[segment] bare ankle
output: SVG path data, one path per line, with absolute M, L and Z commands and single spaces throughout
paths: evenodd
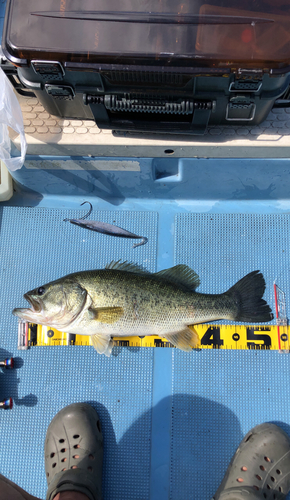
M 79 492 L 71 491 L 65 491 L 60 493 L 59 493 L 55 496 L 53 500 L 89 500 L 89 498 L 84 494 Z

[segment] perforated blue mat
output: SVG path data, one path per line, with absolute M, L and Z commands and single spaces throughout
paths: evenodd
M 274 281 L 285 292 L 288 312 L 290 305 L 290 286 L 288 274 L 289 267 L 290 237 L 290 219 L 288 214 L 223 214 L 183 213 L 176 215 L 175 259 L 177 263 L 186 263 L 196 271 L 200 278 L 201 283 L 199 290 L 205 293 L 221 293 L 225 291 L 246 274 L 255 270 L 260 270 L 263 274 L 267 285 L 264 298 L 274 307 Z
M 45 499 L 46 483 L 44 470 L 43 447 L 47 427 L 52 417 L 67 404 L 78 401 L 91 402 L 99 412 L 103 427 L 105 448 L 103 479 L 104 499 L 161 500 L 169 498 L 173 500 L 210 499 L 219 485 L 231 457 L 243 436 L 252 426 L 265 421 L 279 422 L 287 432 L 290 421 L 289 355 L 266 351 L 222 351 L 214 350 L 186 353 L 171 349 L 129 348 L 114 348 L 111 358 L 98 355 L 92 347 L 35 347 L 26 352 L 17 351 L 17 320 L 10 314 L 13 308 L 27 305 L 22 297 L 24 292 L 67 273 L 78 270 L 102 267 L 112 259 L 126 259 L 144 265 L 151 271 L 159 270 L 159 261 L 169 266 L 182 262 L 195 268 L 201 278 L 200 290 L 208 293 L 223 291 L 249 271 L 259 269 L 264 273 L 267 284 L 266 298 L 273 308 L 272 284 L 275 278 L 288 297 L 289 244 L 288 215 L 230 215 L 182 213 L 175 215 L 166 207 L 167 226 L 174 235 L 175 257 L 160 258 L 157 250 L 166 246 L 162 224 L 164 217 L 163 211 L 101 211 L 93 213 L 91 217 L 114 223 L 131 231 L 149 237 L 146 245 L 132 250 L 133 240 L 116 239 L 86 231 L 62 220 L 83 215 L 87 209 L 79 211 L 36 208 L 1 207 L 1 307 L 0 356 L 16 356 L 16 369 L 1 373 L 1 398 L 12 396 L 15 404 L 12 411 L 1 412 L 0 472 L 33 494 Z

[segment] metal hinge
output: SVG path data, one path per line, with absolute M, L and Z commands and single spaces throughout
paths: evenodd
M 84 94 L 84 100 L 85 104 L 104 104 L 105 108 L 108 110 L 116 112 L 137 112 L 184 115 L 193 114 L 195 110 L 208 110 L 214 112 L 216 103 L 213 101 L 198 101 L 179 99 L 174 100 L 165 98 L 163 99 L 145 96 L 139 98 L 128 96 L 109 95 L 101 96 L 90 95 Z
M 237 70 L 237 74 L 240 76 L 249 76 L 262 77 L 265 73 L 266 72 L 262 69 L 250 69 L 240 68 Z

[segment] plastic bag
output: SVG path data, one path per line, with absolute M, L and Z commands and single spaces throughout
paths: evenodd
M 23 118 L 21 108 L 10 82 L 2 69 L 0 67 L 0 158 L 11 172 L 21 168 L 24 162 L 27 146 L 24 130 Z M 20 135 L 21 145 L 21 156 L 11 158 L 11 142 L 9 137 L 8 126 L 12 128 L 17 133 Z

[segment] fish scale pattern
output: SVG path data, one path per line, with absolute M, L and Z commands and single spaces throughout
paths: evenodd
M 1 297 L 0 352 L 1 360 L 12 355 L 16 360 L 16 369 L 0 372 L 0 400 L 9 397 L 13 397 L 14 405 L 12 411 L 1 412 L 0 451 L 0 472 L 36 497 L 45 498 L 46 492 L 43 451 L 46 429 L 53 416 L 62 408 L 70 403 L 83 401 L 91 403 L 99 412 L 104 434 L 104 499 L 147 499 L 149 495 L 150 445 L 152 399 L 153 349 L 140 349 L 115 348 L 110 358 L 98 355 L 92 347 L 36 347 L 24 352 L 17 350 L 17 319 L 11 313 L 14 306 L 27 306 L 22 296 L 26 291 L 65 274 L 79 270 L 102 268 L 110 261 L 119 259 L 133 261 L 155 272 L 156 264 L 156 241 L 158 217 L 157 212 L 97 211 L 92 213 L 89 219 L 100 220 L 111 223 L 148 237 L 148 244 L 132 249 L 135 240 L 115 238 L 82 229 L 62 220 L 83 216 L 88 210 L 66 210 L 34 208 L 0 207 L 1 238 Z

